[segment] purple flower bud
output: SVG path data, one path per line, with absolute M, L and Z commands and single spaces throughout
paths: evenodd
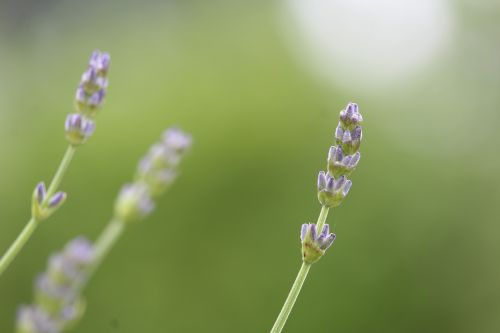
M 330 232 L 329 225 L 327 224 L 326 223 L 323 227 L 323 229 L 321 233 L 322 236 L 327 236 Z
M 60 332 L 60 328 L 57 322 L 53 319 L 46 313 L 42 310 L 34 306 L 21 306 L 18 311 L 17 316 L 17 332 L 36 333 L 56 333 Z
M 329 151 L 328 162 L 328 172 L 335 177 L 338 177 L 344 175 L 349 175 L 356 167 L 360 157 L 360 153 L 358 151 L 353 155 L 343 155 L 343 148 L 339 146 L 332 146 Z
M 69 260 L 76 265 L 80 267 L 85 266 L 90 264 L 94 257 L 94 250 L 91 242 L 85 238 L 80 236 L 72 240 L 68 243 L 64 249 L 63 255 Z
M 90 119 L 80 114 L 69 114 L 66 119 L 65 125 L 66 137 L 70 143 L 76 146 L 85 143 L 88 139 L 93 133 L 95 129 L 95 123 Z
M 185 133 L 177 128 L 170 128 L 165 131 L 163 135 L 163 141 L 166 147 L 175 151 L 182 152 L 189 148 L 192 142 L 191 136 Z
M 356 126 L 354 130 L 351 132 L 352 140 L 356 140 L 361 141 L 362 137 L 362 130 L 361 126 Z
M 49 199 L 48 206 L 50 208 L 56 208 L 61 205 L 65 200 L 67 196 L 67 194 L 63 192 L 59 191 L 61 192 L 58 192 Z
M 327 184 L 325 190 L 328 192 L 332 192 L 334 191 L 335 183 L 335 179 L 332 177 L 327 177 Z
M 348 191 L 345 190 L 345 186 L 350 187 L 351 181 L 347 180 L 346 176 L 340 176 L 336 181 L 334 177 L 326 174 L 326 185 L 323 189 L 318 188 L 318 198 L 320 202 L 323 206 L 330 207 L 335 207 L 339 206 L 345 197 Z
M 109 68 L 110 64 L 110 57 L 109 53 L 105 52 L 102 52 L 98 50 L 95 50 L 92 54 L 89 60 L 89 68 L 91 68 L 97 71 L 98 72 L 107 72 Z
M 336 180 L 334 190 L 337 191 L 344 185 L 346 181 L 346 177 L 344 176 L 340 176 L 342 177 L 339 177 L 337 181 Z
M 46 188 L 44 182 L 41 182 L 37 184 L 35 191 L 36 200 L 37 200 L 40 205 L 43 201 L 45 197 L 46 193 Z
M 52 280 L 50 276 L 45 273 L 41 273 L 37 278 L 35 284 L 36 293 L 41 296 L 50 298 L 52 302 L 59 304 L 63 304 L 74 300 L 76 296 L 76 291 L 68 285 L 62 284 L 57 283 L 57 281 Z
M 345 131 L 342 139 L 343 143 L 349 143 L 352 139 L 351 140 L 351 135 L 350 131 Z
M 137 183 L 127 184 L 122 189 L 115 204 L 115 215 L 123 221 L 126 222 L 130 222 L 146 216 L 151 213 L 154 208 L 154 204 L 150 195 L 148 186 L 145 183 L 139 182 Z
M 348 103 L 348 104 L 345 109 L 340 112 L 340 120 L 343 127 L 343 128 L 352 129 L 354 125 L 355 126 L 359 124 L 363 121 L 363 118 L 359 112 L 359 109 L 357 104 L 353 103 Z
M 316 225 L 314 224 L 309 224 L 310 237 L 315 240 L 317 236 Z
M 79 88 L 82 87 L 86 88 L 89 84 L 93 84 L 97 77 L 97 73 L 95 69 L 93 68 L 89 68 L 82 74 L 81 79 L 81 80 Z
M 108 84 L 107 75 L 110 63 L 110 59 L 109 54 L 98 51 L 94 51 L 91 56 L 89 62 L 88 67 L 82 75 L 80 83 L 76 93 L 76 99 L 78 110 L 88 116 L 93 116 L 97 110 L 103 103 Z
M 324 171 L 320 171 L 318 175 L 317 186 L 319 191 L 320 191 L 326 188 L 326 175 Z
M 91 95 L 88 99 L 88 106 L 91 108 L 95 108 L 99 107 L 103 103 L 105 95 L 105 90 L 103 89 L 101 89 Z
M 342 128 L 340 123 L 339 123 L 336 129 L 335 136 L 335 137 L 337 141 L 341 141 L 344 135 L 344 132 Z
M 301 241 L 304 241 L 305 238 L 308 230 L 309 228 L 309 224 L 303 224 L 301 228 Z
M 330 247 L 335 239 L 335 234 L 330 233 L 328 224 L 324 224 L 321 234 L 317 235 L 316 225 L 311 223 L 307 224 L 303 224 L 301 230 L 301 236 L 302 246 L 303 260 L 307 263 L 311 264 L 315 262 L 321 258 L 324 254 L 326 250 Z
M 342 194 L 344 197 L 347 196 L 352 185 L 352 183 L 349 179 L 345 184 L 342 190 Z
M 352 157 L 349 163 L 349 167 L 353 168 L 356 167 L 360 159 L 360 155 L 361 156 L 359 152 L 356 152 Z
M 326 251 L 333 243 L 336 238 L 336 235 L 334 234 L 329 234 L 321 240 L 322 241 L 318 244 L 321 250 Z

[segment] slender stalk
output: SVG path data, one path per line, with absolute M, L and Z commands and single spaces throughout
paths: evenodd
M 20 233 L 4 255 L 2 257 L 0 260 L 0 276 L 4 272 L 20 251 L 29 239 L 36 228 L 38 223 L 34 218 L 31 218 Z
M 97 240 L 94 244 L 94 258 L 91 264 L 87 269 L 87 281 L 91 277 L 100 265 L 109 252 L 123 232 L 125 224 L 122 220 L 114 219 L 110 221 Z M 80 286 L 81 289 L 84 286 Z
M 271 328 L 271 333 L 280 333 L 282 330 L 289 316 L 296 301 L 310 269 L 311 265 L 303 262 L 301 267 L 294 282 L 285 302 L 278 316 L 272 329 Z M 325 224 L 328 214 L 329 208 L 323 205 L 316 225 L 318 230 L 322 230 L 324 224 Z
M 32 216 L 21 232 L 5 253 L 0 260 L 0 276 L 5 271 L 30 238 L 37 227 L 40 221 L 37 220 Z M 56 192 L 73 157 L 76 149 L 71 145 L 69 145 L 61 162 L 56 173 L 53 178 L 50 184 L 45 197 L 44 202 L 42 202 L 42 206 L 46 206 L 48 201 L 52 195 Z
M 311 265 L 303 262 L 301 267 L 285 302 L 281 311 L 272 329 L 271 328 L 271 333 L 277 333 L 281 332 L 296 301 L 310 269 Z
M 329 208 L 325 206 L 322 206 L 322 208 L 316 224 L 316 230 L 318 230 L 318 232 L 321 232 L 325 223 L 326 223 L 327 215 L 328 217 Z
M 50 197 L 56 192 L 60 185 L 72 159 L 77 148 L 72 145 L 69 145 L 61 162 L 47 190 L 46 196 L 43 204 L 46 204 Z

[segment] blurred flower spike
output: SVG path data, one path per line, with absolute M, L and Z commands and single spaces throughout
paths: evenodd
M 146 216 L 151 213 L 154 207 L 154 199 L 163 193 L 171 184 L 175 180 L 177 173 L 177 168 L 187 149 L 191 146 L 192 140 L 191 136 L 177 128 L 169 128 L 163 134 L 161 140 L 151 146 L 148 152 L 140 161 L 135 178 L 135 183 L 125 185 L 119 194 L 115 204 L 115 216 L 120 220 L 126 222 L 138 220 Z
M 67 330 L 79 320 L 84 311 L 84 303 L 79 294 L 79 286 L 86 278 L 86 270 L 92 262 L 94 255 L 93 247 L 89 241 L 81 236 L 72 240 L 65 246 L 64 250 L 51 256 L 46 271 L 37 278 L 35 284 L 35 300 L 31 305 L 19 307 L 17 321 L 17 333 L 58 333 Z

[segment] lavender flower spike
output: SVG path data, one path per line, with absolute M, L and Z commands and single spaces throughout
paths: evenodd
M 358 105 L 354 103 L 348 103 L 345 109 L 340 112 L 340 120 L 335 132 L 336 146 L 331 146 L 328 154 L 327 163 L 328 173 L 320 172 L 318 183 L 318 199 L 323 206 L 330 208 L 339 206 L 351 188 L 352 182 L 346 178 L 356 169 L 361 157 L 359 150 L 362 137 L 362 129 L 361 125 L 363 118 L 359 111 Z M 326 185 L 319 186 L 320 180 Z
M 177 166 L 187 150 L 191 146 L 192 140 L 191 136 L 177 128 L 170 128 L 164 132 L 160 141 L 152 146 L 149 151 L 139 164 L 138 170 L 136 176 L 137 181 L 141 181 L 147 185 L 150 191 L 151 196 L 155 197 L 164 192 L 173 181 L 177 174 Z
M 316 225 L 311 223 L 302 225 L 301 234 L 302 247 L 302 251 L 303 261 L 306 263 L 311 264 L 319 260 L 323 256 L 325 252 L 333 243 L 337 235 L 329 232 L 329 225 L 325 224 L 322 229 L 321 233 L 318 234 Z
M 94 132 L 95 128 L 95 124 L 93 120 L 98 110 L 102 105 L 107 92 L 108 82 L 107 76 L 110 64 L 110 57 L 108 53 L 96 50 L 92 53 L 86 70 L 82 75 L 80 82 L 75 94 L 76 107 L 77 113 L 68 115 L 65 124 L 66 137 L 72 146 L 78 146 L 84 144 Z
M 105 97 L 108 84 L 107 75 L 110 64 L 110 57 L 108 53 L 97 50 L 92 53 L 89 61 L 87 70 L 82 75 L 80 83 L 75 95 L 75 98 L 78 111 L 87 116 L 93 117 L 103 102 Z
M 35 301 L 29 306 L 23 306 L 19 309 L 17 321 L 17 333 L 59 333 L 64 331 L 82 316 L 84 307 L 79 292 L 78 284 L 86 278 L 86 270 L 92 262 L 94 255 L 92 244 L 84 238 L 80 237 L 69 242 L 62 252 L 55 254 L 50 258 L 47 269 L 36 279 L 35 288 Z

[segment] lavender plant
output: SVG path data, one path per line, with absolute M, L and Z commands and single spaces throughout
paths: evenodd
M 76 112 L 68 115 L 65 124 L 65 132 L 69 145 L 55 175 L 49 185 L 48 190 L 44 182 L 40 182 L 35 188 L 32 198 L 31 218 L 0 260 L 0 275 L 5 271 L 30 238 L 40 223 L 45 220 L 63 205 L 67 195 L 58 189 L 69 166 L 77 148 L 88 140 L 94 131 L 95 127 L 94 119 L 104 100 L 108 84 L 107 76 L 110 64 L 110 57 L 108 53 L 96 50 L 92 53 L 86 70 L 82 75 L 75 97 Z
M 165 131 L 160 141 L 152 146 L 144 158 L 140 161 L 134 181 L 123 186 L 115 202 L 113 217 L 93 245 L 83 237 L 79 237 L 69 242 L 63 251 L 50 257 L 46 271 L 37 278 L 35 284 L 35 296 L 32 304 L 20 307 L 18 311 L 16 333 L 58 333 L 66 331 L 77 323 L 82 316 L 85 308 L 85 303 L 81 293 L 89 280 L 118 239 L 127 225 L 144 218 L 153 211 L 155 199 L 167 190 L 174 180 L 177 173 L 177 168 L 185 152 L 191 145 L 191 137 L 177 128 L 172 128 Z
M 316 224 L 311 223 L 303 224 L 301 230 L 300 237 L 302 245 L 302 265 L 285 302 L 270 332 L 277 333 L 281 332 L 291 312 L 312 265 L 320 259 L 336 239 L 336 235 L 330 232 L 330 228 L 326 221 L 330 209 L 337 207 L 342 203 L 351 188 L 352 182 L 347 178 L 357 166 L 360 159 L 359 147 L 362 139 L 362 129 L 361 124 L 363 119 L 358 109 L 358 104 L 350 103 L 340 113 L 340 120 L 335 132 L 335 145 L 330 148 L 327 160 L 327 172 L 320 171 L 317 180 L 318 198 L 322 208 Z

